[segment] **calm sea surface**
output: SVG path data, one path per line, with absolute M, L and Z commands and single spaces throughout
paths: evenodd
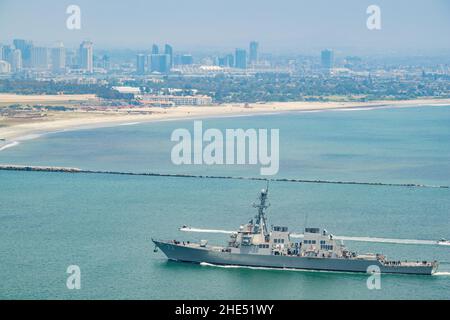
M 442 262 L 440 274 L 431 277 L 383 275 L 381 290 L 369 291 L 366 286 L 367 276 L 358 274 L 292 271 L 259 270 L 205 266 L 168 262 L 161 252 L 154 253 L 151 238 L 199 240 L 205 238 L 218 243 L 226 242 L 226 236 L 216 235 L 182 234 L 176 230 L 180 225 L 233 230 L 256 214 L 251 205 L 264 183 L 255 181 L 233 180 L 24 172 L 0 172 L 0 298 L 117 299 L 199 299 L 203 298 L 224 299 L 399 299 L 450 299 L 450 248 L 418 245 L 383 244 L 346 242 L 349 247 L 360 252 L 381 252 L 394 259 L 437 260 Z M 204 128 L 280 128 L 280 170 L 277 177 L 347 181 L 450 185 L 450 107 L 416 108 L 286 114 L 203 120 Z M 270 223 L 290 226 L 293 231 L 301 231 L 308 214 L 308 225 L 324 227 L 336 235 L 416 239 L 450 238 L 450 189 L 273 182 L 271 186 L 269 215 Z M 90 169 L 141 172 L 205 174 L 214 175 L 259 176 L 259 166 L 174 166 L 170 159 L 172 131 L 177 128 L 193 129 L 193 121 L 173 121 L 50 134 L 0 152 L 0 163 L 66 166 Z M 81 267 L 82 288 L 78 292 L 66 289 L 66 269 L 70 264 Z

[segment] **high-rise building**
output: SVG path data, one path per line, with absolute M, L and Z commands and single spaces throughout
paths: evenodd
M 48 48 L 44 47 L 33 47 L 31 50 L 31 67 L 37 69 L 42 69 L 46 70 L 48 69 L 50 64 L 49 57 L 49 52 Z
M 192 65 L 193 63 L 193 59 L 192 55 L 188 54 L 183 54 L 180 59 L 181 60 L 181 64 L 184 65 Z
M 68 49 L 67 51 L 66 49 L 66 66 L 71 69 L 75 69 L 79 68 L 79 62 L 77 50 L 72 50 Z
M 165 54 L 169 56 L 169 71 L 173 66 L 173 50 L 172 46 L 171 46 L 167 44 L 165 46 Z
M 218 65 L 222 67 L 234 67 L 234 56 L 233 54 L 229 54 L 218 58 Z
M 142 75 L 144 75 L 146 72 L 146 56 L 143 54 L 138 54 L 136 58 L 136 70 L 137 74 Z
M 221 67 L 226 67 L 226 57 L 218 57 L 217 60 L 217 65 Z
M 13 42 L 15 49 L 21 50 L 21 54 L 24 68 L 25 67 L 30 67 L 31 65 L 31 51 L 33 46 L 33 42 L 21 39 L 14 39 Z
M 235 62 L 234 55 L 232 54 L 228 54 L 228 56 L 227 54 L 225 58 L 226 60 L 226 65 L 227 67 L 231 67 L 231 68 L 235 66 Z
M 236 68 L 245 69 L 247 68 L 247 53 L 245 49 L 236 49 L 235 54 L 235 66 Z
M 1 51 L 1 60 L 8 62 L 10 64 L 12 59 L 12 55 L 13 49 L 12 50 L 11 46 L 5 45 L 0 47 Z
M 253 42 L 250 42 L 249 50 L 250 48 L 249 55 L 249 60 L 250 64 L 257 64 L 259 59 L 259 52 L 258 54 L 259 47 L 259 43 L 255 41 L 251 41 Z
M 66 51 L 62 42 L 61 41 L 56 47 L 52 48 L 51 52 L 52 68 L 53 72 L 58 73 L 64 72 L 66 67 Z
M 84 70 L 89 73 L 93 73 L 93 43 L 89 41 L 85 41 L 80 45 L 79 54 L 79 65 L 80 69 Z
M 165 54 L 152 54 L 151 57 L 150 71 L 152 72 L 156 72 L 165 73 L 169 72 L 169 56 Z
M 158 45 L 154 44 L 152 46 L 152 52 L 151 50 L 152 55 L 155 54 L 159 54 L 159 49 Z
M 22 54 L 20 50 L 16 49 L 14 49 L 12 53 L 11 64 L 11 70 L 13 73 L 17 73 L 22 71 L 23 66 L 22 61 Z
M 105 55 L 107 54 L 103 55 L 100 61 L 100 64 L 102 68 L 106 70 L 110 70 L 111 68 L 111 64 L 109 55 Z
M 152 54 L 150 54 L 146 56 L 146 62 L 145 60 L 146 66 L 146 72 L 150 73 L 152 68 Z
M 326 49 L 321 52 L 321 64 L 323 68 L 329 69 L 333 68 L 334 64 L 334 54 L 332 50 Z

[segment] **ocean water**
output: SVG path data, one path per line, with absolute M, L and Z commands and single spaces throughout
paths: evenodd
M 284 177 L 312 179 L 396 182 L 418 182 L 441 185 L 450 185 L 450 116 L 449 107 L 387 109 L 363 111 L 333 111 L 313 113 L 296 113 L 261 116 L 246 116 L 203 120 L 203 129 L 214 128 L 224 130 L 228 128 L 270 128 L 280 129 L 280 169 L 277 177 Z M 193 121 L 171 121 L 59 133 L 44 136 L 37 140 L 25 142 L 0 152 L 0 163 L 71 166 L 89 169 L 146 172 L 206 174 L 223 174 L 245 176 L 259 176 L 261 165 L 241 166 L 232 165 L 212 166 L 197 165 L 177 166 L 170 161 L 171 150 L 175 143 L 169 140 L 174 129 L 183 128 L 193 131 Z
M 168 262 L 161 252 L 154 253 L 151 238 L 199 240 L 206 238 L 218 243 L 226 242 L 226 235 L 182 234 L 176 230 L 183 224 L 203 228 L 233 230 L 256 214 L 251 205 L 264 183 L 259 181 L 102 175 L 0 171 L 0 299 L 15 299 L 203 299 L 450 299 L 450 247 L 436 246 L 346 242 L 349 247 L 360 252 L 381 252 L 394 259 L 437 260 L 442 261 L 440 274 L 433 276 L 382 275 L 382 290 L 367 290 L 367 275 L 361 274 L 272 270 L 259 270 Z M 204 128 L 280 128 L 280 177 L 333 180 L 450 185 L 450 108 L 446 107 L 287 114 L 204 120 Z M 307 217 L 309 226 L 322 226 L 337 235 L 416 239 L 450 238 L 450 189 L 273 182 L 271 186 L 269 217 L 271 223 L 289 225 L 293 231 L 301 231 Z M 175 166 L 170 162 L 171 132 L 179 127 L 192 128 L 192 121 L 173 121 L 58 133 L 25 142 L 0 152 L 0 163 L 68 166 L 88 169 L 147 172 L 258 176 L 260 166 Z M 66 269 L 70 264 L 81 267 L 81 290 L 66 289 Z

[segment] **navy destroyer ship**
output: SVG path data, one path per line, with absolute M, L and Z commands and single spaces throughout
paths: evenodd
M 436 272 L 438 265 L 438 261 L 391 261 L 381 254 L 360 254 L 348 250 L 344 245 L 342 240 L 335 239 L 332 235 L 324 229 L 316 228 L 305 228 L 302 240 L 294 241 L 287 227 L 281 226 L 274 226 L 268 228 L 266 213 L 268 206 L 268 187 L 260 192 L 259 202 L 254 204 L 258 214 L 248 223 L 240 227 L 238 231 L 232 233 L 227 245 L 223 246 L 210 245 L 205 239 L 197 243 L 173 240 L 168 241 L 151 239 L 155 245 L 155 251 L 159 248 L 169 260 L 196 263 L 206 263 L 216 265 L 295 269 L 319 271 L 352 272 L 366 273 L 371 272 L 402 274 L 430 275 Z

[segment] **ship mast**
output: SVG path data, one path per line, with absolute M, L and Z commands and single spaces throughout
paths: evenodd
M 271 205 L 268 201 L 269 184 L 269 180 L 267 180 L 267 185 L 266 189 L 262 189 L 262 190 L 259 196 L 259 203 L 254 203 L 253 206 L 254 207 L 258 209 L 258 213 L 256 217 L 255 216 L 256 221 L 253 232 L 255 234 L 263 233 L 264 236 L 268 235 L 267 225 L 266 224 L 266 209 Z

